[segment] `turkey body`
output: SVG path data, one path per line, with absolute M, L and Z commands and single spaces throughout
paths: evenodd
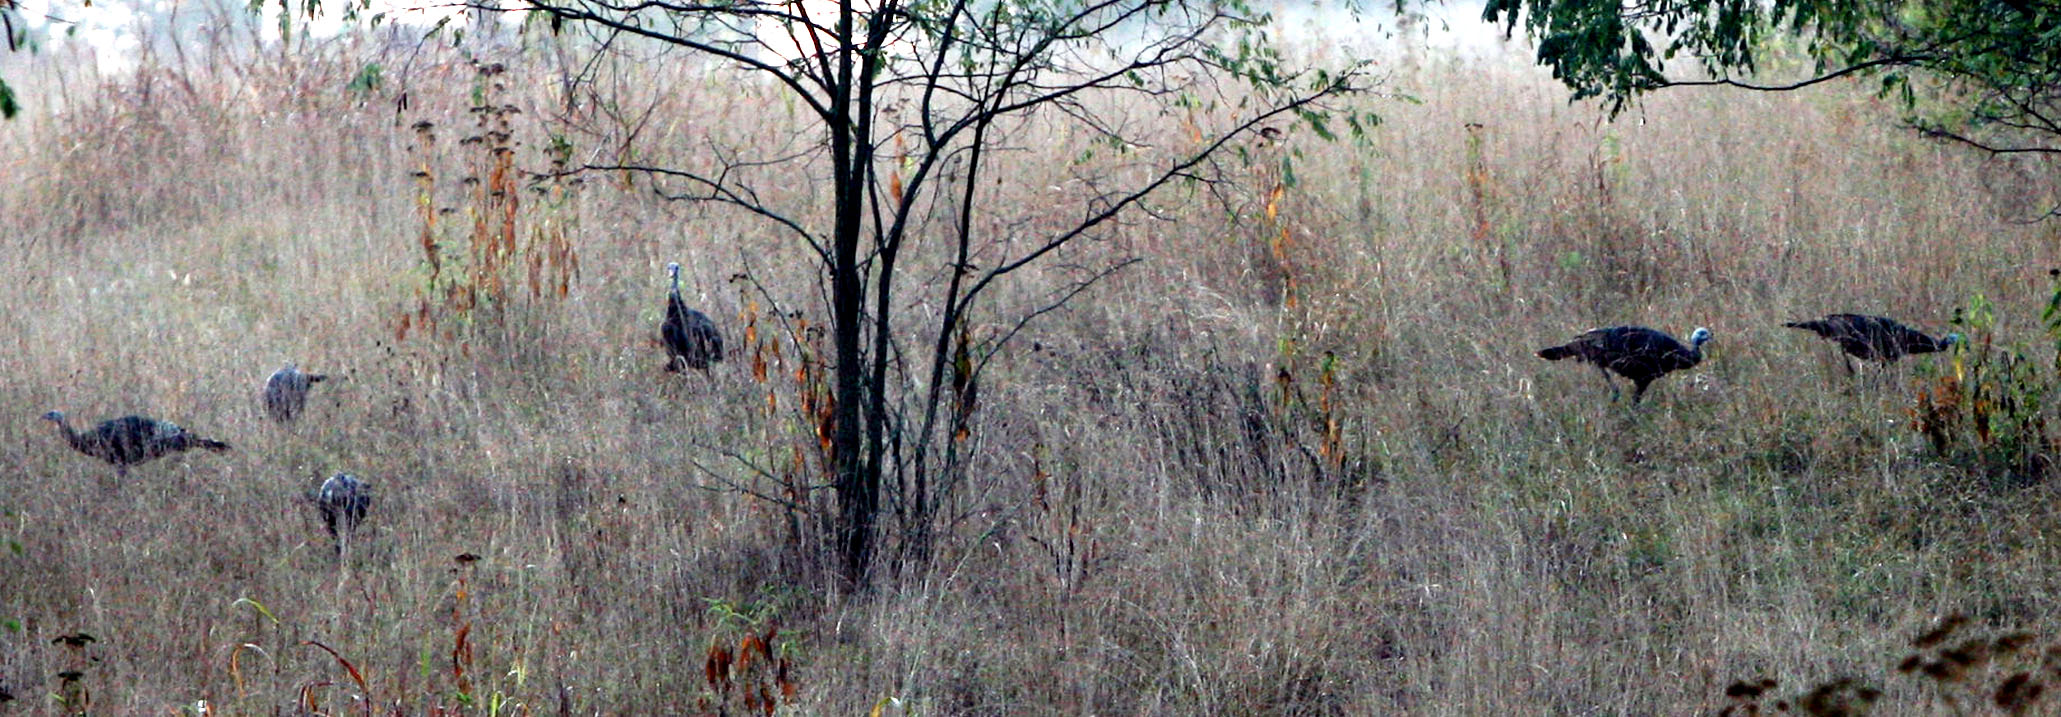
M 713 363 L 722 362 L 724 350 L 723 340 L 713 321 L 706 315 L 685 305 L 679 290 L 679 264 L 672 263 L 667 266 L 672 282 L 664 321 L 661 326 L 661 338 L 668 357 L 667 370 L 677 372 L 685 369 L 706 370 Z
M 136 415 L 126 416 L 105 421 L 85 432 L 73 431 L 62 412 L 52 411 L 42 417 L 53 422 L 72 447 L 81 453 L 107 462 L 115 466 L 119 475 L 125 476 L 128 467 L 196 448 L 202 448 L 217 452 L 230 450 L 230 444 L 197 436 L 173 423 Z
M 316 506 L 328 532 L 337 542 L 339 552 L 364 520 L 371 501 L 370 492 L 361 480 L 349 473 L 337 473 L 323 482 L 319 488 L 315 497 Z
M 1696 328 L 1687 347 L 1664 332 L 1639 326 L 1620 326 L 1588 330 L 1568 343 L 1539 350 L 1536 355 L 1543 359 L 1557 361 L 1570 357 L 1596 366 L 1610 386 L 1614 401 L 1620 394 L 1609 373 L 1614 373 L 1635 382 L 1634 404 L 1640 402 L 1647 387 L 1655 380 L 1669 373 L 1697 366 L 1703 358 L 1700 346 L 1712 336 L 1708 328 Z
M 1846 355 L 1866 361 L 1889 363 L 1908 355 L 1942 351 L 1962 340 L 1959 334 L 1950 334 L 1937 339 L 1887 317 L 1847 313 L 1825 315 L 1822 319 L 1784 323 L 1785 327 L 1807 330 L 1839 345 Z
M 271 375 L 267 380 L 261 392 L 262 404 L 268 416 L 279 423 L 289 423 L 296 419 L 304 407 L 311 385 L 326 379 L 325 375 L 300 372 L 294 364 L 289 363 Z

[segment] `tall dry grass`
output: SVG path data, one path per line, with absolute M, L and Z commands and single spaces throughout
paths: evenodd
M 1847 378 L 1827 346 L 1779 323 L 1832 310 L 1886 312 L 1938 331 L 1972 293 L 1998 302 L 2004 336 L 2033 343 L 2056 252 L 2052 225 L 2011 221 L 2042 209 L 2044 167 L 2002 164 L 1911 137 L 1860 87 L 1775 95 L 1685 91 L 1655 97 L 1634 116 L 1607 123 L 1522 62 L 1396 56 L 1392 82 L 1423 104 L 1379 103 L 1388 122 L 1363 146 L 1289 133 L 1222 192 L 1168 193 L 1158 210 L 1010 285 L 975 330 L 994 332 L 1096 261 L 1144 259 L 1033 326 L 994 362 L 968 440 L 972 457 L 933 565 L 859 597 L 838 597 L 794 540 L 807 520 L 729 487 L 778 488 L 754 473 L 796 454 L 799 357 L 771 312 L 822 316 L 808 255 L 761 221 L 655 197 L 644 182 L 593 175 L 565 209 L 580 270 L 562 300 L 514 291 L 493 315 L 441 313 L 434 330 L 396 328 L 436 298 L 421 269 L 422 160 L 439 176 L 429 206 L 465 218 L 474 67 L 450 51 L 359 41 L 99 77 L 52 57 L 16 66 L 30 110 L 0 128 L 13 281 L 0 284 L 6 345 L 0 462 L 0 685 L 30 712 L 159 713 L 190 709 L 623 714 L 745 708 L 762 693 L 793 713 L 1104 714 L 1670 714 L 1721 709 L 1735 680 L 1773 678 L 1789 691 L 1853 675 L 1915 711 L 1945 708 L 1937 691 L 1894 670 L 1911 636 L 1945 613 L 1968 613 L 1989 630 L 2047 629 L 2061 614 L 2051 483 L 2011 483 L 1935 455 L 1909 423 L 1913 365 Z M 623 108 L 650 112 L 634 139 L 651 160 L 691 163 L 712 141 L 779 147 L 807 131 L 764 90 L 686 63 L 654 62 L 625 74 Z M 1595 324 L 1714 329 L 1705 364 L 1657 383 L 1642 410 L 1611 404 L 1589 369 L 1539 362 L 1530 351 Z M 84 420 L 143 412 L 237 444 L 235 453 L 164 459 L 123 480 L 64 446 L 36 416 L 53 407 Z M 685 264 L 691 299 L 732 331 L 733 357 L 708 379 L 663 374 L 654 336 L 669 259 Z M 504 50 L 520 165 L 539 170 L 557 108 L 555 60 Z M 302 495 L 330 472 L 366 476 L 377 498 L 356 550 L 339 562 Z M 1024 215 L 1064 216 L 1065 155 L 1011 151 L 990 200 Z M 261 378 L 287 360 L 332 376 L 293 429 L 264 422 L 253 395 Z M 594 120 L 568 136 L 580 151 L 612 152 L 629 135 Z M 754 317 L 779 354 L 759 383 L 741 327 Z M 820 178 L 776 175 L 785 202 L 820 194 Z M 377 91 L 344 89 L 372 61 L 388 70 Z M 413 124 L 432 121 L 445 149 L 425 155 Z M 1268 205 L 1286 151 L 1299 179 Z

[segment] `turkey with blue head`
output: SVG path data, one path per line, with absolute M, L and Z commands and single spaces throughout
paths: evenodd
M 1686 346 L 1664 332 L 1640 326 L 1618 326 L 1592 329 L 1579 335 L 1568 343 L 1539 350 L 1536 355 L 1543 359 L 1555 361 L 1572 357 L 1595 366 L 1611 389 L 1613 401 L 1620 397 L 1620 392 L 1610 376 L 1613 372 L 1632 381 L 1635 386 L 1633 403 L 1638 405 L 1650 383 L 1669 373 L 1694 367 L 1703 360 L 1701 346 L 1713 336 L 1709 328 L 1697 327 Z

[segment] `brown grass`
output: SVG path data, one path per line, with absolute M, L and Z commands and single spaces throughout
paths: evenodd
M 94 713 L 321 711 L 623 714 L 786 706 L 797 713 L 966 714 L 1676 714 L 1727 708 L 1726 686 L 1769 677 L 1794 691 L 1853 676 L 1920 713 L 1943 705 L 1895 676 L 1909 636 L 1956 612 L 1998 631 L 2050 629 L 2061 615 L 2053 483 L 1997 483 L 1971 464 L 1940 460 L 1908 422 L 1915 361 L 1847 380 L 1826 345 L 1779 323 L 1841 309 L 1888 313 L 1936 331 L 1975 292 L 1998 303 L 2001 337 L 2035 345 L 2058 246 L 2051 225 L 2009 221 L 2044 208 L 2046 167 L 2004 165 L 1911 137 L 1860 87 L 1777 95 L 1677 91 L 1612 124 L 1523 64 L 1398 57 L 1394 84 L 1425 102 L 1377 105 L 1388 121 L 1364 147 L 1289 133 L 1298 175 L 1267 218 L 1269 169 L 1229 193 L 1237 222 L 1210 195 L 1169 193 L 1157 207 L 1176 221 L 1136 220 L 1012 285 L 974 330 L 993 332 L 1095 261 L 1145 259 L 1036 325 L 995 360 L 967 438 L 974 453 L 933 566 L 856 600 L 826 594 L 821 569 L 791 542 L 813 526 L 727 485 L 780 493 L 749 466 L 789 466 L 809 428 L 797 413 L 797 349 L 735 273 L 750 272 L 786 310 L 821 316 L 805 253 L 749 217 L 654 198 L 642 182 L 594 175 L 563 214 L 530 210 L 521 226 L 565 230 L 580 267 L 563 300 L 516 291 L 489 317 L 443 308 L 435 331 L 395 332 L 425 305 L 415 121 L 444 131 L 434 170 L 461 176 L 477 157 L 458 147 L 475 70 L 445 54 L 346 43 L 255 63 L 160 67 L 109 79 L 65 69 L 63 55 L 17 66 L 28 113 L 0 127 L 0 212 L 17 279 L 3 283 L 0 499 L 0 685 L 31 712 L 84 702 Z M 692 163 L 710 139 L 774 147 L 800 133 L 765 91 L 682 66 L 657 65 L 633 89 L 658 118 L 636 138 L 652 161 Z M 1608 404 L 1590 369 L 1539 362 L 1530 351 L 1595 324 L 1714 329 L 1705 365 L 1658 382 L 1639 412 Z M 236 444 L 236 452 L 164 459 L 126 480 L 63 446 L 36 417 L 52 407 L 84 420 L 144 412 Z M 684 263 L 690 297 L 730 331 L 734 356 L 713 377 L 666 375 L 654 340 L 669 259 Z M 377 500 L 352 553 L 338 563 L 303 493 L 343 469 L 369 479 Z M 992 195 L 1019 217 L 1064 216 L 1064 155 L 1013 151 Z M 520 167 L 541 170 L 554 64 L 509 57 Z M 255 388 L 285 360 L 331 375 L 292 430 L 262 420 Z M 756 381 L 742 327 L 760 317 L 770 375 Z M 390 83 L 370 95 L 339 89 L 375 60 Z M 824 192 L 819 180 L 792 175 L 771 200 L 799 201 Z M 477 206 L 442 176 L 429 201 L 458 211 Z M 571 138 L 584 151 L 617 142 L 591 122 Z

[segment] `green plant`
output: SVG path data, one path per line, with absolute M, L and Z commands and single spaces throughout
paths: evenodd
M 1965 334 L 1963 340 L 1955 345 L 1947 362 L 1920 369 L 1917 397 L 1911 411 L 1913 428 L 1923 435 L 1937 454 L 1993 476 L 2026 481 L 2041 479 L 2052 466 L 2052 450 L 2042 406 L 2053 385 L 2053 379 L 2027 358 L 2025 350 L 2015 343 L 1998 341 L 1998 320 L 1994 304 L 1980 293 L 1972 297 L 1957 321 Z
M 1904 122 L 1925 136 L 1954 140 L 1993 155 L 2056 152 L 2061 126 L 2051 121 L 2051 109 L 2061 97 L 2061 37 L 2055 30 L 2061 18 L 2052 5 L 2014 0 L 1895 0 L 1871 3 L 1810 0 L 1758 4 L 1697 0 L 1649 8 L 1602 0 L 1567 2 L 1493 0 L 1485 6 L 1484 19 L 1513 28 L 1521 23 L 1537 42 L 1536 58 L 1579 98 L 1600 97 L 1613 115 L 1646 92 L 1680 86 L 1727 86 L 1762 91 L 1788 91 L 1852 77 L 1876 77 L 1878 97 L 1893 99 L 1908 112 Z M 1701 70 L 1703 76 L 1687 78 L 1669 62 L 1687 63 Z
M 377 63 L 366 63 L 345 87 L 348 91 L 366 93 L 378 92 L 384 81 L 384 67 Z

